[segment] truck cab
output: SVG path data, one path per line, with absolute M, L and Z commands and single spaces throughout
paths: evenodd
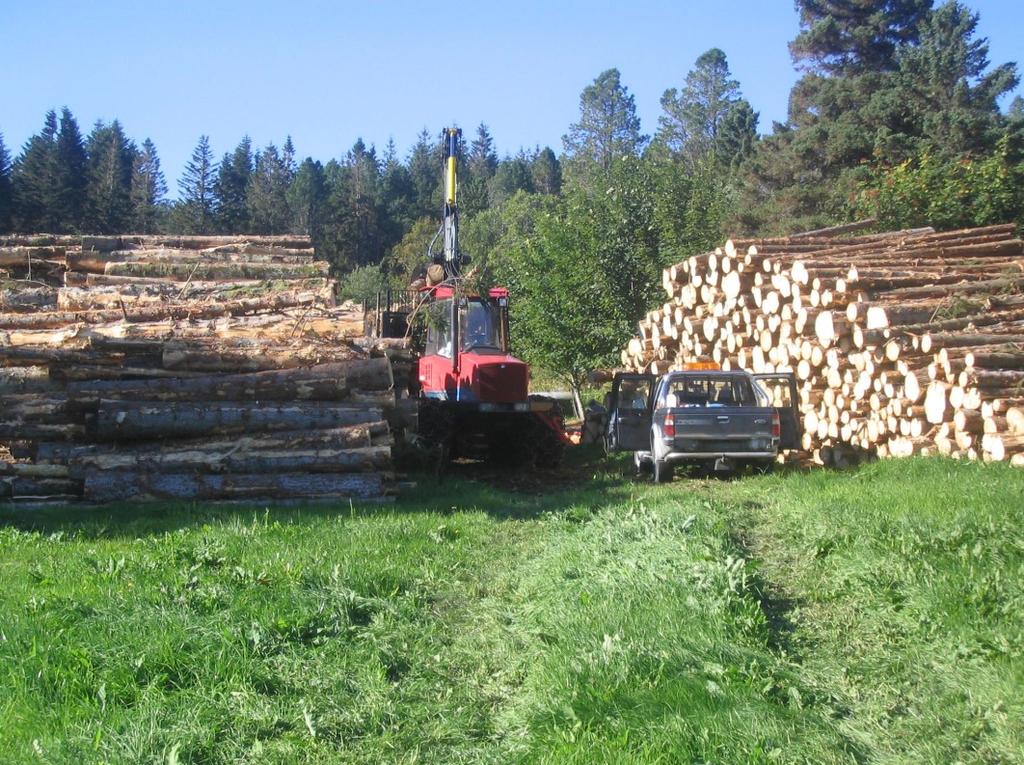
M 799 448 L 801 437 L 798 395 L 795 377 L 791 373 L 755 374 L 740 370 L 723 371 L 716 368 L 693 368 L 669 373 L 661 377 L 644 374 L 617 374 L 613 380 L 605 442 L 608 451 L 632 451 L 638 467 L 652 467 L 656 482 L 670 481 L 676 464 L 703 464 L 717 471 L 730 471 L 747 464 L 769 467 L 774 464 L 781 450 Z

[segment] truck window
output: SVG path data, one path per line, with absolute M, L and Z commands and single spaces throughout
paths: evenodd
M 672 379 L 667 389 L 666 405 L 670 407 L 716 407 L 739 406 L 756 406 L 757 402 L 753 388 L 746 378 L 734 375 L 728 376 L 699 375 L 701 376 L 686 376 Z

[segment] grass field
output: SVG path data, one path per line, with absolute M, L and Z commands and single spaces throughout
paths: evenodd
M 501 762 L 744 763 L 936 762 L 1009 763 L 1024 759 L 1024 473 L 1009 468 L 935 460 L 878 463 L 847 473 L 782 474 L 727 482 L 678 479 L 668 487 L 630 480 L 623 463 L 595 459 L 541 491 L 454 477 L 439 487 L 423 479 L 418 494 L 387 508 L 219 509 L 186 506 L 0 513 L 0 762 L 109 763 Z

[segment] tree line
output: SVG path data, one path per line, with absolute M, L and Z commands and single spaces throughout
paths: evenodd
M 654 135 L 644 135 L 631 93 L 615 68 L 601 73 L 580 94 L 578 119 L 566 131 L 559 154 L 548 147 L 500 155 L 485 123 L 467 134 L 460 188 L 464 244 L 479 272 L 514 287 L 518 344 L 530 360 L 561 372 L 578 385 L 586 368 L 608 361 L 657 294 L 660 268 L 720 242 L 724 233 L 773 235 L 875 216 L 886 228 L 931 225 L 942 228 L 1024 220 L 1024 102 L 1018 96 L 1004 114 L 998 101 L 1020 83 L 1015 63 L 991 64 L 986 40 L 977 35 L 978 15 L 955 0 L 887 0 L 871 4 L 841 0 L 797 0 L 800 27 L 789 49 L 802 74 L 790 93 L 788 117 L 761 135 L 758 115 L 729 69 L 726 53 L 716 47 L 702 54 L 677 86 L 665 90 Z M 257 149 L 247 137 L 217 161 L 206 137 L 201 137 L 178 183 L 179 199 L 169 203 L 156 149 L 148 139 L 138 146 L 116 122 L 96 125 L 84 139 L 70 111 L 50 114 L 13 163 L 0 137 L 0 230 L 41 231 L 228 233 L 307 233 L 344 280 L 349 296 L 368 296 L 384 284 L 404 285 L 424 264 L 424 251 L 437 229 L 441 199 L 441 137 L 423 130 L 404 158 L 390 140 L 382 154 L 359 140 L 341 159 L 298 161 L 291 140 Z

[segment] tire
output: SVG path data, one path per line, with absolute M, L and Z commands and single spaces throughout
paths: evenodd
M 650 473 L 652 468 L 652 463 L 649 461 L 641 458 L 641 452 L 635 451 L 633 454 L 633 459 L 635 468 L 638 475 Z
M 673 466 L 666 460 L 657 458 L 657 442 L 654 434 L 652 431 L 651 444 L 651 456 L 653 472 L 653 478 L 655 483 L 666 483 L 672 480 L 674 473 Z

